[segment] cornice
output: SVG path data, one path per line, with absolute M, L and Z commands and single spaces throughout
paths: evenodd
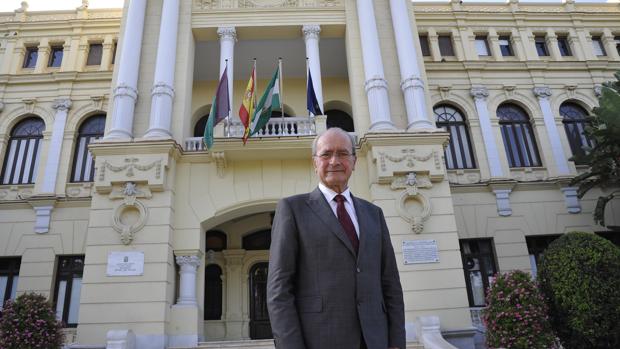
M 176 158 L 180 157 L 182 150 L 180 145 L 173 140 L 138 140 L 132 142 L 122 141 L 117 142 L 113 141 L 103 141 L 99 140 L 89 144 L 89 149 L 94 157 L 103 156 L 129 155 L 134 156 L 137 154 L 143 155 L 150 154 L 159 154 L 166 153 Z

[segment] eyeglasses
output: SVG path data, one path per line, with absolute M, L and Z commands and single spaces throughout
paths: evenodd
M 321 159 L 327 161 L 333 158 L 334 157 L 338 160 L 342 160 L 347 159 L 352 156 L 354 155 L 350 153 L 345 151 L 338 151 L 336 152 L 325 152 L 320 154 L 314 155 L 317 157 Z

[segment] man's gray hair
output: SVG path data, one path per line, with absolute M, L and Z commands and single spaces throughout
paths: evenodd
M 352 146 L 351 149 L 351 155 L 356 155 L 355 138 L 349 133 L 341 128 L 337 127 L 331 127 L 324 132 L 316 136 L 312 143 L 312 155 L 314 156 L 316 155 L 317 145 L 320 138 L 327 133 L 337 133 L 343 135 L 345 135 L 349 139 Z

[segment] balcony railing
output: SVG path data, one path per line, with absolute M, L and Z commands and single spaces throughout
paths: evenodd
M 316 130 L 314 119 L 306 117 L 286 117 L 284 118 L 271 118 L 268 122 L 260 131 L 251 137 L 281 137 L 304 136 L 315 136 Z M 238 120 L 234 120 L 224 125 L 224 138 L 242 138 L 244 131 L 244 125 Z M 185 138 L 185 151 L 204 151 L 205 148 L 202 137 Z
M 483 307 L 471 307 L 470 310 L 472 325 L 477 329 L 482 332 L 486 332 L 486 328 L 483 319 L 483 311 L 487 308 Z

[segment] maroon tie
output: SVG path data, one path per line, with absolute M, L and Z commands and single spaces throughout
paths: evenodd
M 343 195 L 337 194 L 334 199 L 337 203 L 337 216 L 345 232 L 349 238 L 356 253 L 358 252 L 359 246 L 359 242 L 355 227 L 344 205 L 345 199 Z

